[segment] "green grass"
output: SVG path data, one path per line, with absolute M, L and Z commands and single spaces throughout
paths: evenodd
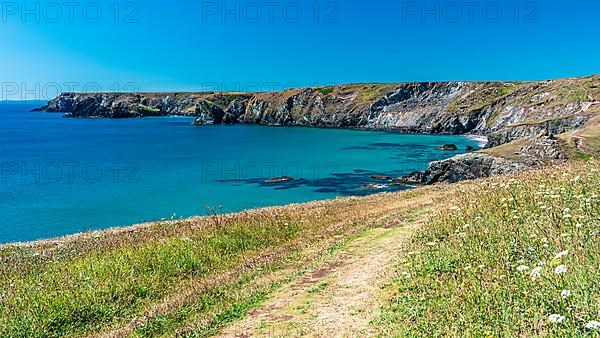
M 324 96 L 329 96 L 335 89 L 335 87 L 331 86 L 329 87 L 321 87 L 315 88 L 315 90 Z
M 145 105 L 141 104 L 139 104 L 137 105 L 138 109 L 145 111 L 152 112 L 152 113 L 156 113 L 160 112 L 160 109 L 158 108 Z
M 121 330 L 119 336 L 171 336 L 175 335 L 202 336 L 213 333 L 231 321 L 244 316 L 248 310 L 258 305 L 271 291 L 300 273 L 314 261 L 321 259 L 346 239 L 374 225 L 372 215 L 382 205 L 403 205 L 419 194 L 406 193 L 403 201 L 387 196 L 319 202 L 303 205 L 253 211 L 229 216 L 218 216 L 152 224 L 138 228 L 83 235 L 56 243 L 44 242 L 28 247 L 0 246 L 0 337 L 54 337 L 77 336 Z
M 593 335 L 598 333 L 585 328 L 587 322 L 600 320 L 600 177 L 597 160 L 515 175 L 511 180 L 501 177 L 471 185 L 465 185 L 458 197 L 434 216 L 418 233 L 408 249 L 411 253 L 397 267 L 397 273 L 393 283 L 394 296 L 384 308 L 378 324 L 384 336 L 471 336 L 482 337 L 553 336 L 560 337 Z M 549 319 L 553 313 L 566 317 L 561 323 L 554 323 Z M 571 293 L 568 297 L 560 296 L 564 289 Z M 562 267 L 566 267 L 566 273 L 557 273 Z
M 112 322 L 117 318 L 128 317 L 150 302 L 157 300 L 178 288 L 182 279 L 194 279 L 233 267 L 243 254 L 249 254 L 254 250 L 277 247 L 298 236 L 302 229 L 299 224 L 276 225 L 270 222 L 261 222 L 254 224 L 234 224 L 216 231 L 202 231 L 191 237 L 170 239 L 158 242 L 150 242 L 140 247 L 124 247 L 117 250 L 95 252 L 89 255 L 55 263 L 26 266 L 26 270 L 13 269 L 1 277 L 0 288 L 12 290 L 0 307 L 0 316 L 5 319 L 0 324 L 0 333 L 15 337 L 50 336 L 61 336 L 85 332 Z

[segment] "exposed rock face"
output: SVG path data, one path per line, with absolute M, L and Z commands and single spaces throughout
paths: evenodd
M 246 103 L 253 96 L 249 94 L 233 93 L 228 94 L 220 93 L 110 93 L 87 94 L 65 93 L 46 104 L 41 110 L 51 112 L 65 112 L 67 117 L 85 117 L 123 118 L 176 115 L 181 116 L 197 116 L 199 124 L 209 124 L 234 123 L 245 110 Z
M 496 157 L 483 153 L 469 153 L 456 156 L 446 160 L 433 162 L 429 165 L 428 174 L 429 175 L 428 184 L 443 182 L 453 183 L 464 180 L 487 177 L 522 170 L 529 167 L 524 164 L 504 159 L 500 157 Z
M 596 91 L 591 90 L 596 82 L 600 82 L 600 76 L 586 78 L 524 83 L 508 82 L 437 82 L 390 84 L 361 84 L 287 90 L 282 92 L 266 93 L 112 93 L 86 94 L 66 93 L 49 102 L 42 110 L 54 112 L 64 112 L 73 117 L 109 117 L 113 118 L 176 115 L 199 117 L 198 124 L 216 124 L 247 123 L 271 125 L 291 125 L 329 127 L 351 127 L 382 130 L 391 129 L 411 133 L 473 134 L 490 135 L 490 147 L 508 142 L 526 136 L 532 136 L 548 128 L 553 134 L 579 128 L 590 118 L 589 108 L 600 101 Z
M 548 132 L 552 134 L 560 134 L 572 130 L 578 129 L 584 126 L 588 120 L 592 117 L 592 115 L 583 113 L 585 114 L 568 116 L 535 123 L 524 123 L 517 125 L 506 127 L 492 133 L 488 137 L 488 143 L 486 146 L 489 148 L 497 146 L 526 137 L 534 136 L 542 132 Z
M 51 112 L 64 112 L 70 117 L 100 117 L 117 118 L 172 115 L 194 116 L 196 125 L 246 123 L 272 125 L 359 128 L 381 130 L 396 130 L 408 133 L 459 134 L 484 135 L 490 140 L 485 147 L 500 150 L 483 153 L 471 153 L 432 163 L 428 172 L 407 178 L 408 181 L 426 181 L 430 183 L 485 177 L 566 158 L 553 134 L 565 133 L 585 127 L 600 111 L 600 76 L 536 82 L 438 82 L 387 84 L 359 84 L 286 90 L 282 92 L 266 93 L 136 93 L 125 94 L 113 93 L 87 94 L 64 93 L 40 109 Z

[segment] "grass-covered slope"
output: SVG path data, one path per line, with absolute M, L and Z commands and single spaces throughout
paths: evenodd
M 597 159 L 459 184 L 431 186 L 411 191 L 263 209 L 236 214 L 157 223 L 33 243 L 0 247 L 0 337 L 53 337 L 94 335 L 146 337 L 155 336 L 206 336 L 221 332 L 222 328 L 243 317 L 264 313 L 270 308 L 251 311 L 273 295 L 296 293 L 285 291 L 291 281 L 301 280 L 312 293 L 328 289 L 316 299 L 344 300 L 335 295 L 354 298 L 350 289 L 335 289 L 339 283 L 325 285 L 319 276 L 326 266 L 344 266 L 344 276 L 358 277 L 370 270 L 347 262 L 380 262 L 372 248 L 361 250 L 357 236 L 374 227 L 407 231 L 405 249 L 386 250 L 399 259 L 394 273 L 381 275 L 385 285 L 361 285 L 383 294 L 368 300 L 382 309 L 380 318 L 366 327 L 353 327 L 351 331 L 390 336 L 582 336 L 596 334 L 594 321 L 600 320 L 600 176 Z M 330 314 L 315 312 L 316 319 L 306 318 L 300 308 L 299 318 L 308 322 L 290 323 L 301 332 L 321 332 L 316 328 L 303 328 L 304 323 L 322 324 L 322 318 L 338 318 Z M 352 308 L 344 309 L 343 324 L 356 325 Z M 354 248 L 331 261 L 348 242 Z M 273 318 L 287 326 L 295 317 Z M 324 304 L 315 304 L 315 309 L 332 308 Z M 398 232 L 382 230 L 381 236 Z M 359 252 L 359 260 L 349 252 Z
M 379 323 L 384 334 L 388 336 L 472 336 L 485 337 L 508 336 L 581 336 L 599 334 L 591 326 L 600 319 L 600 174 L 597 160 L 586 163 L 577 163 L 488 180 L 455 188 L 459 193 L 436 213 L 417 233 L 408 247 L 409 254 L 398 264 L 396 277 L 391 286 L 394 294 Z
M 4 246 L 0 251 L 0 337 L 43 337 L 76 336 L 99 333 L 121 336 L 191 335 L 204 336 L 244 314 L 274 288 L 300 273 L 315 261 L 324 258 L 348 238 L 392 216 L 396 217 L 421 207 L 413 202 L 423 193 L 416 191 L 397 195 L 382 195 L 363 198 L 352 198 L 252 211 L 228 216 L 199 218 L 138 226 L 19 246 Z M 438 189 L 430 189 L 432 196 L 446 193 Z

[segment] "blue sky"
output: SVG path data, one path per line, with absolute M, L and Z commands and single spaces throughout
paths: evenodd
M 70 7 L 60 2 L 2 2 L 0 70 L 3 84 L 3 98 L 10 98 L 7 93 L 26 97 L 52 95 L 56 90 L 82 89 L 162 91 L 195 90 L 267 90 L 288 87 L 357 82 L 386 82 L 448 80 L 530 80 L 589 75 L 600 72 L 600 4 L 596 1 L 452 1 L 279 1 L 189 1 L 185 0 L 125 1 L 74 2 Z

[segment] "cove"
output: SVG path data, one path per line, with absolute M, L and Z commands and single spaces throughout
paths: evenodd
M 59 114 L 28 112 L 36 106 L 0 103 L 0 243 L 50 238 L 85 231 L 158 220 L 237 211 L 253 208 L 303 202 L 344 196 L 361 195 L 408 188 L 404 186 L 389 186 L 387 181 L 372 176 L 398 177 L 413 171 L 425 169 L 428 163 L 466 152 L 466 146 L 478 147 L 475 142 L 462 136 L 424 135 L 408 135 L 391 132 L 291 127 L 272 127 L 245 125 L 193 127 L 191 118 L 172 117 L 133 119 L 68 119 Z M 458 151 L 437 151 L 436 147 L 449 143 L 456 144 Z M 268 180 L 289 175 L 295 180 Z

